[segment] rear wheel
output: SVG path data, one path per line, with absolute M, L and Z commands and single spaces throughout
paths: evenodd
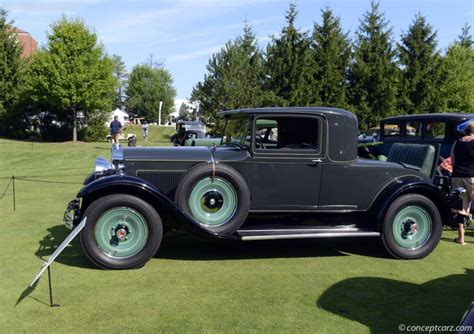
M 383 230 L 382 239 L 386 248 L 394 257 L 404 259 L 414 259 L 423 258 L 433 251 L 440 239 L 442 230 L 442 223 L 439 211 L 433 202 L 424 196 L 417 194 L 408 194 L 397 198 L 390 206 L 387 212 L 383 225 Z
M 163 232 L 162 223 L 160 217 L 151 205 L 139 198 L 123 194 L 116 194 L 101 198 L 90 204 L 84 214 L 87 218 L 87 222 L 80 236 L 81 244 L 87 257 L 98 267 L 110 269 L 127 269 L 141 267 L 155 254 L 160 245 Z

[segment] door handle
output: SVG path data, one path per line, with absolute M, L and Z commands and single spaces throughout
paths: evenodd
M 316 166 L 321 163 L 322 163 L 322 159 L 318 159 L 320 158 L 311 160 L 311 163 L 307 164 L 310 166 Z

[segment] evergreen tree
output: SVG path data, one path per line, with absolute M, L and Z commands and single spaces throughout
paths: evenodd
M 470 32 L 471 27 L 470 25 L 466 23 L 462 28 L 461 36 L 460 34 L 459 37 L 459 45 L 462 47 L 468 48 L 472 48 L 474 43 L 472 36 Z
M 16 36 L 12 28 L 12 22 L 7 22 L 7 11 L 6 11 L 0 7 L 0 117 L 7 112 L 11 112 L 15 103 L 18 99 L 20 84 L 21 86 L 22 73 L 20 56 L 22 51 L 21 44 L 17 42 Z
M 395 53 L 392 46 L 391 37 L 392 33 L 391 29 L 387 28 L 388 23 L 383 14 L 379 12 L 379 4 L 375 2 L 371 2 L 371 10 L 365 13 L 358 30 L 353 62 L 349 72 L 350 98 L 351 103 L 359 119 L 361 129 L 366 129 L 375 126 L 381 118 L 394 114 L 395 110 L 397 82 L 397 68 L 394 62 Z
M 285 16 L 287 24 L 282 30 L 280 36 L 272 36 L 272 40 L 267 46 L 265 71 L 267 76 L 266 84 L 268 89 L 276 95 L 277 99 L 276 103 L 285 106 L 305 106 L 311 103 L 312 97 L 310 83 L 313 71 L 309 53 L 309 41 L 306 33 L 298 30 L 295 26 L 295 21 L 298 13 L 295 4 L 291 4 Z
M 200 102 L 200 107 L 201 115 L 205 118 L 216 123 L 217 131 L 222 127 L 221 120 L 217 117 L 217 113 L 223 110 L 242 108 L 258 107 L 267 105 L 270 98 L 268 93 L 263 90 L 263 58 L 252 29 L 249 25 L 245 24 L 243 35 L 238 37 L 233 41 L 227 42 L 223 48 L 217 53 L 212 56 L 207 65 L 207 72 L 204 77 L 204 80 L 198 83 L 193 89 L 190 100 Z
M 29 73 L 29 87 L 28 94 L 33 102 L 44 110 L 55 113 L 58 119 L 69 124 L 72 128 L 72 140 L 77 141 L 78 117 L 78 112 L 83 113 L 86 121 L 91 120 L 85 134 L 92 140 L 102 136 L 106 130 L 104 126 L 108 113 L 112 108 L 114 92 L 117 83 L 113 76 L 113 64 L 111 60 L 106 54 L 95 33 L 92 33 L 82 20 L 78 19 L 69 20 L 64 16 L 59 20 L 51 25 L 52 32 L 47 36 L 47 46 L 36 54 Z
M 312 36 L 311 49 L 311 55 L 314 66 L 314 74 L 312 84 L 313 99 L 312 103 L 316 105 L 336 107 L 344 108 L 347 107 L 347 88 L 346 84 L 347 76 L 347 71 L 350 63 L 351 51 L 350 41 L 348 39 L 348 34 L 343 34 L 339 18 L 333 16 L 332 11 L 328 8 L 321 10 L 322 16 L 322 25 L 315 24 Z
M 438 111 L 437 100 L 437 95 L 439 83 L 439 74 L 440 56 L 436 49 L 436 32 L 433 32 L 431 27 L 426 21 L 425 17 L 418 14 L 409 28 L 408 32 L 401 37 L 401 44 L 398 45 L 400 65 L 402 65 L 400 95 L 399 99 L 400 109 L 409 114 L 432 112 Z
M 459 40 L 454 43 L 449 47 L 445 56 L 442 61 L 440 73 L 440 79 L 441 83 L 439 88 L 440 102 L 440 110 L 452 112 L 467 112 L 474 113 L 474 50 L 471 36 L 469 32 L 470 27 L 466 25 L 462 28 L 462 33 L 459 37 Z
M 161 122 L 163 123 L 174 109 L 174 99 L 176 95 L 176 89 L 172 86 L 173 82 L 170 72 L 160 67 L 153 67 L 148 64 L 141 64 L 134 67 L 128 77 L 128 81 L 126 89 L 126 106 L 130 111 L 139 117 L 143 117 L 150 121 L 157 122 L 159 117 L 159 105 L 161 100 L 163 102 L 162 109 Z

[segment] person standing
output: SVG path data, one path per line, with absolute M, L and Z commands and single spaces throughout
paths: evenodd
M 462 198 L 462 210 L 457 212 L 460 215 L 467 220 L 474 198 L 474 121 L 470 121 L 465 128 L 465 135 L 454 143 L 451 154 L 451 160 L 453 168 L 452 177 L 452 184 L 453 188 L 461 187 L 465 189 L 465 193 L 461 194 Z M 454 241 L 460 244 L 464 244 L 464 223 L 459 221 L 459 227 L 458 231 L 459 235 Z
M 148 124 L 145 120 L 142 125 L 142 132 L 144 140 L 147 141 L 148 135 L 149 124 Z
M 121 132 L 122 125 L 121 124 L 118 120 L 118 116 L 114 116 L 114 120 L 110 123 L 110 131 L 112 138 L 112 144 L 119 144 L 119 139 Z

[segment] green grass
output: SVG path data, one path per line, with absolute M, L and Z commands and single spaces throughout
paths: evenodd
M 54 298 L 62 307 L 49 309 L 46 274 L 33 292 L 15 306 L 20 296 L 42 263 L 36 256 L 48 257 L 69 232 L 61 224 L 64 208 L 80 188 L 80 184 L 44 183 L 16 180 L 17 209 L 13 212 L 11 186 L 0 203 L 0 328 L 2 333 L 31 332 L 207 332 L 224 333 L 228 332 L 349 333 L 398 333 L 398 324 L 413 325 L 456 325 L 474 297 L 474 230 L 467 231 L 465 247 L 452 243 L 455 231 L 445 230 L 439 246 L 428 258 L 415 261 L 397 261 L 388 257 L 377 239 L 275 241 L 244 243 L 220 243 L 200 241 L 184 234 L 173 234 L 165 237 L 157 255 L 141 269 L 126 271 L 105 271 L 96 269 L 88 262 L 76 239 L 52 265 Z M 32 177 L 36 179 L 80 183 L 91 170 L 96 156 L 110 157 L 109 143 L 40 143 L 0 140 L 0 196 L 11 175 Z M 169 144 L 170 128 L 166 134 L 152 128 L 148 144 Z M 139 145 L 144 143 L 138 130 Z

